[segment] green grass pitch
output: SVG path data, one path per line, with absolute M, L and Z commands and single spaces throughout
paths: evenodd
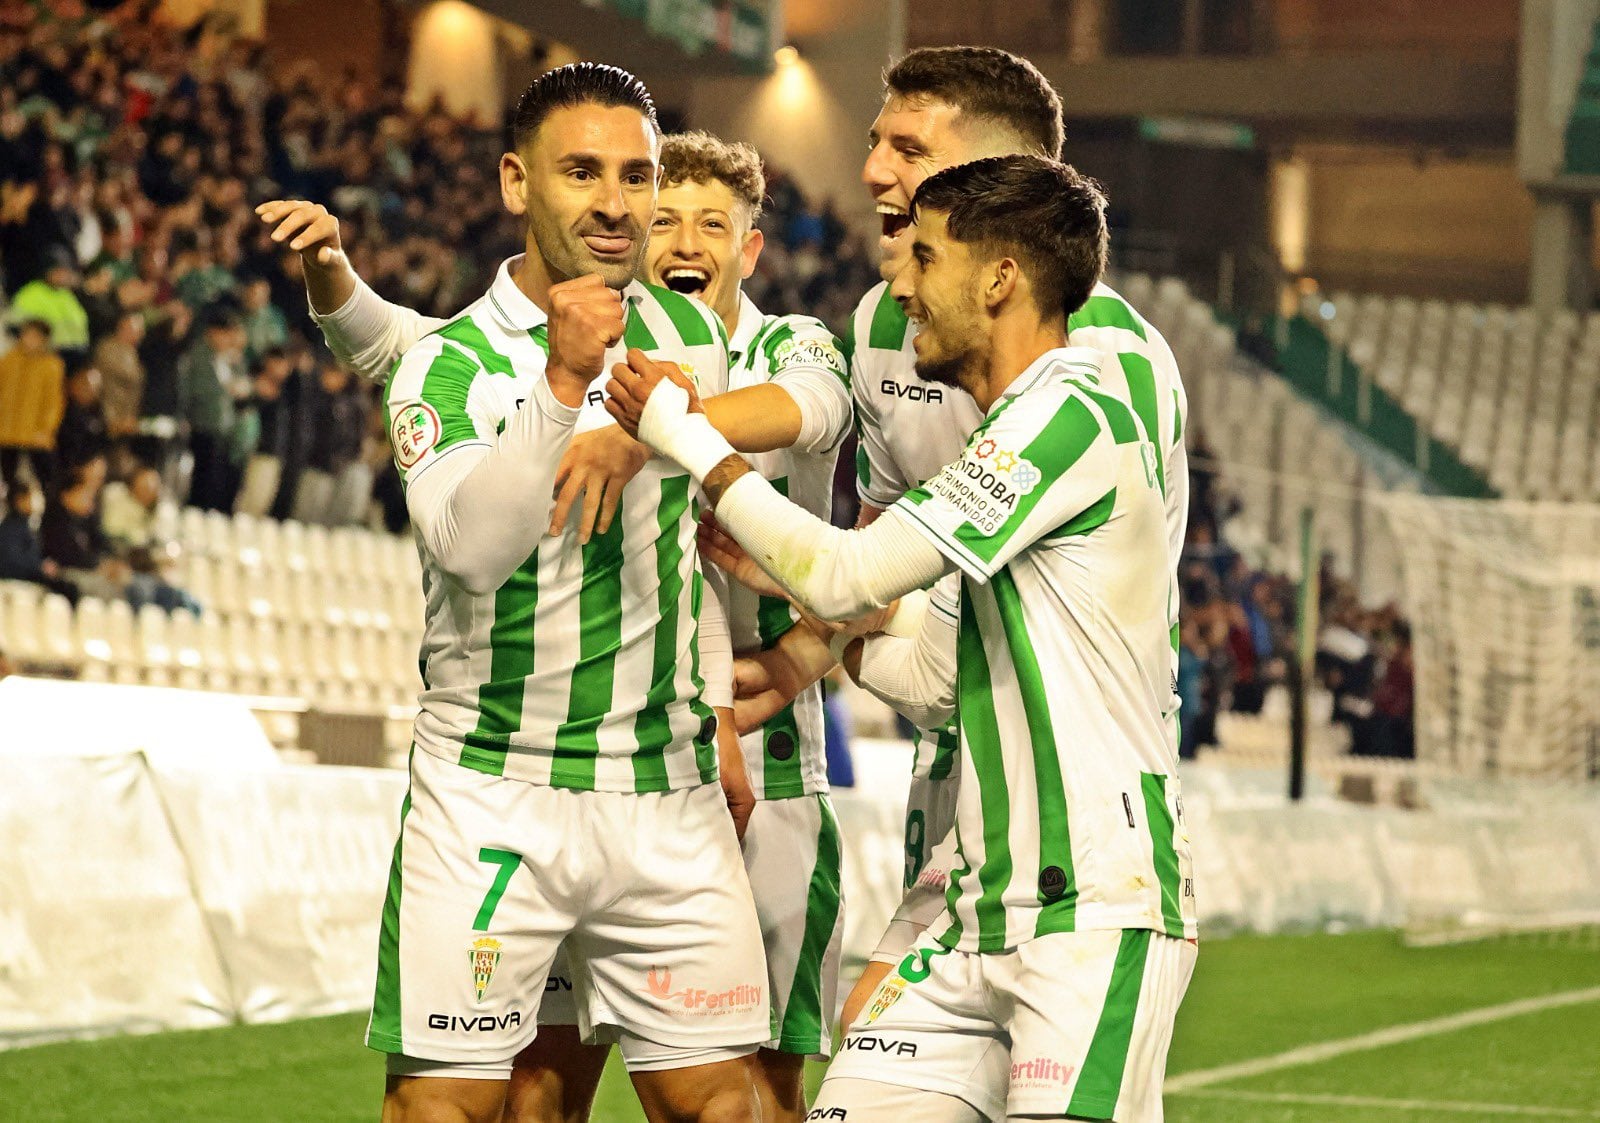
M 1600 952 L 1578 943 L 1507 941 L 1423 949 L 1404 948 L 1392 932 L 1333 936 L 1243 937 L 1204 943 L 1195 978 L 1182 1008 L 1168 1076 L 1208 1069 L 1486 1007 L 1600 986 Z M 81 1123 L 298 1121 L 308 1123 L 377 1119 L 382 1061 L 359 1043 L 364 1018 L 353 1015 L 293 1023 L 54 1045 L 0 1053 L 0 1119 Z M 1319 1123 L 1330 1120 L 1411 1123 L 1542 1118 L 1600 1120 L 1600 1001 L 1589 999 L 1346 1053 L 1337 1057 L 1210 1083 L 1167 1098 L 1167 1119 L 1176 1123 Z M 635 1123 L 642 1119 L 615 1055 L 594 1112 L 600 1123 Z

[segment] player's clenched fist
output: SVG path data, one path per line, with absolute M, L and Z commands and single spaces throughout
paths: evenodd
M 589 385 L 602 371 L 605 352 L 622 338 L 625 325 L 623 300 L 620 293 L 608 287 L 599 275 L 591 274 L 553 285 L 549 290 L 548 356 L 547 379 L 556 397 L 569 406 L 579 406 Z

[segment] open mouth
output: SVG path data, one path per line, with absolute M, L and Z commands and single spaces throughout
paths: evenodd
M 709 285 L 710 278 L 708 272 L 697 267 L 675 266 L 666 270 L 662 278 L 665 286 L 675 292 L 691 296 L 701 296 Z
M 879 202 L 875 208 L 881 222 L 881 232 L 883 240 L 892 240 L 899 237 L 910 226 L 910 216 L 906 210 L 893 204 Z

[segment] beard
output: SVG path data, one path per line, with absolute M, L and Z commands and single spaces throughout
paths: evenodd
M 607 286 L 620 291 L 641 274 L 648 243 L 639 226 L 629 214 L 613 224 L 590 214 L 576 228 L 566 229 L 529 206 L 528 213 L 528 229 L 552 277 L 557 280 L 568 280 L 591 273 L 600 275 Z M 625 260 L 603 260 L 596 257 L 582 239 L 587 235 L 627 236 L 633 242 Z
M 916 374 L 923 380 L 962 390 L 968 390 L 969 385 L 983 373 L 984 357 L 977 348 L 969 346 L 961 351 L 947 354 L 940 357 L 918 358 L 914 367 Z

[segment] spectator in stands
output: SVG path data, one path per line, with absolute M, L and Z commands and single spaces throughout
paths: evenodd
M 22 461 L 26 458 L 34 478 L 46 489 L 53 485 L 55 436 L 65 409 L 65 364 L 52 348 L 49 323 L 35 319 L 23 321 L 13 329 L 17 337 L 15 346 L 0 358 L 0 472 L 7 487 L 16 486 Z
M 288 339 L 287 324 L 282 312 L 271 302 L 271 284 L 263 277 L 253 276 L 244 283 L 241 294 L 244 311 L 243 324 L 246 340 L 246 358 L 252 364 L 271 349 L 284 347 Z
M 231 511 L 238 484 L 234 442 L 238 414 L 236 403 L 249 395 L 250 385 L 243 361 L 243 333 L 235 310 L 220 301 L 206 310 L 202 337 L 192 345 L 180 364 L 178 383 L 179 416 L 186 429 L 194 464 L 189 500 L 192 505 L 208 510 Z
M 184 357 L 194 341 L 192 335 L 193 317 L 187 306 L 180 301 L 172 300 L 163 307 L 163 317 L 140 343 L 140 359 L 145 375 L 140 407 L 139 438 L 133 445 L 137 458 L 160 468 L 165 476 L 180 433 L 180 371 Z
M 107 467 L 103 457 L 79 465 L 64 475 L 66 483 L 47 504 L 40 528 L 40 536 L 44 557 L 56 565 L 62 577 L 74 584 L 81 594 L 116 600 L 124 594 L 131 572 L 127 565 L 114 557 L 100 525 L 99 505 Z
M 1180 629 L 1179 663 L 1176 688 L 1180 701 L 1180 732 L 1179 755 L 1181 759 L 1192 759 L 1199 754 L 1195 736 L 1203 705 L 1202 689 L 1203 669 L 1206 657 L 1198 625 L 1191 614 L 1185 614 Z
M 78 596 L 77 587 L 64 578 L 58 563 L 45 557 L 39 538 L 32 523 L 36 493 L 29 487 L 19 484 L 11 487 L 6 495 L 5 515 L 0 520 L 0 580 L 22 581 L 40 585 L 65 596 L 75 604 Z
M 290 385 L 294 372 L 290 357 L 282 346 L 269 348 L 255 362 L 252 380 L 252 395 L 245 403 L 246 426 L 252 434 L 243 474 L 243 480 L 234 508 L 236 513 L 264 516 L 273 508 L 282 483 L 284 468 L 293 447 L 294 402 L 298 384 Z
M 108 432 L 119 454 L 126 453 L 130 442 L 138 433 L 145 374 L 139 351 L 145 332 L 145 315 L 137 310 L 120 313 L 113 333 L 98 341 L 93 353 L 93 361 L 101 376 L 101 396 Z
M 301 415 L 297 423 L 307 442 L 304 467 L 295 493 L 293 517 L 302 522 L 341 525 L 362 521 L 371 492 L 371 473 L 361 456 L 371 408 L 369 389 L 355 381 L 345 368 L 329 357 L 319 363 L 317 378 L 309 383 L 301 399 Z
M 90 341 L 88 315 L 73 288 L 77 278 L 77 270 L 70 250 L 59 246 L 52 248 L 48 256 L 46 273 L 22 286 L 12 300 L 11 316 L 17 320 L 34 319 L 49 324 L 53 346 L 67 360 L 87 356 Z
M 169 612 L 182 608 L 198 614 L 201 607 L 188 593 L 171 583 L 169 575 L 176 558 L 159 533 L 159 510 L 163 496 L 163 484 L 160 473 L 151 466 L 140 466 L 126 484 L 115 482 L 106 487 L 102 500 L 101 526 L 111 554 L 127 564 L 130 572 L 125 592 L 128 601 L 136 609 L 152 602 Z
M 66 384 L 67 402 L 56 438 L 56 454 L 62 468 L 69 470 L 94 458 L 108 456 L 110 448 L 108 426 L 101 400 L 101 374 L 91 361 L 79 360 L 72 368 Z

